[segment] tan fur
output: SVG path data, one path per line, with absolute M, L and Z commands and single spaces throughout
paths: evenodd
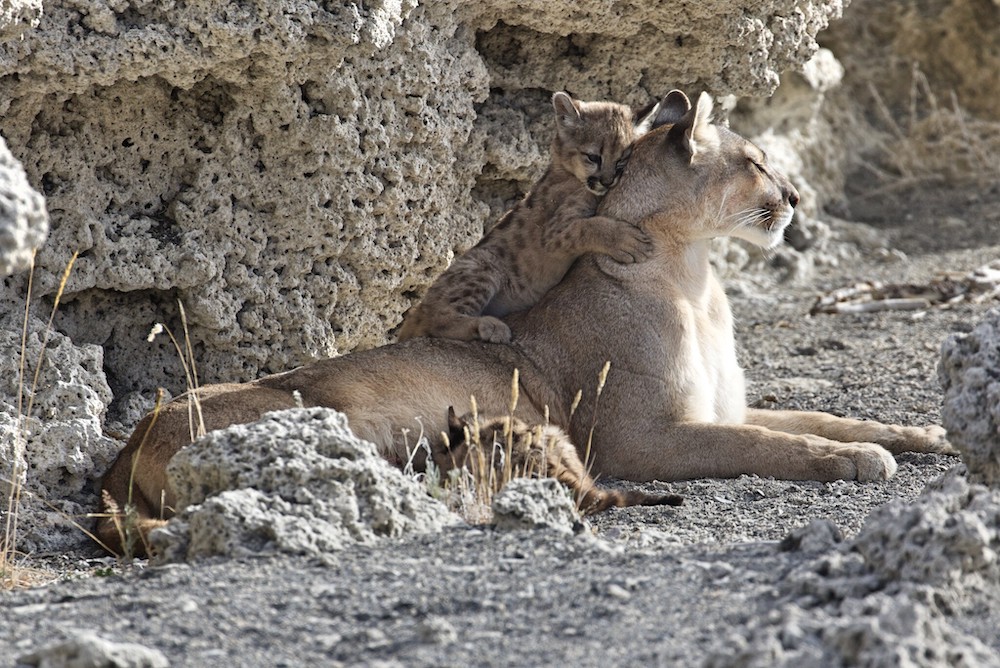
M 488 467 L 492 467 L 501 480 L 506 473 L 511 477 L 552 477 L 574 491 L 577 507 L 585 514 L 593 514 L 611 507 L 667 505 L 681 505 L 683 498 L 674 494 L 650 494 L 635 490 L 621 491 L 599 488 L 587 471 L 576 448 L 562 429 L 550 424 L 530 425 L 517 418 L 475 416 L 471 413 L 458 418 L 450 406 L 448 413 L 449 434 L 447 439 L 439 438 L 432 443 L 431 456 L 437 468 L 444 472 L 467 467 L 475 478 L 484 480 L 489 474 Z
M 647 236 L 635 226 L 603 216 L 594 216 L 599 199 L 617 182 L 631 143 L 645 126 L 628 107 L 614 103 L 576 101 L 564 92 L 553 95 L 557 130 L 551 146 L 551 161 L 545 173 L 528 194 L 500 219 L 478 244 L 457 259 L 431 286 L 420 304 L 408 310 L 396 337 L 401 341 L 422 336 L 509 343 L 511 330 L 499 318 L 528 308 L 563 278 L 573 261 L 587 252 L 604 253 L 620 262 L 629 263 L 644 259 L 653 251 Z
M 798 196 L 785 177 L 774 170 L 758 148 L 728 130 L 708 123 L 712 100 L 703 94 L 694 109 L 680 92 L 672 92 L 655 120 L 660 127 L 637 141 L 618 185 L 604 197 L 598 213 L 639 226 L 653 241 L 656 253 L 646 262 L 624 265 L 602 255 L 586 255 L 529 311 L 507 317 L 515 339 L 508 345 L 424 338 L 322 361 L 247 384 L 203 388 L 202 411 L 210 428 L 254 420 L 265 411 L 292 405 L 292 390 L 299 390 L 306 405 L 326 405 L 344 411 L 355 434 L 376 444 L 389 459 L 402 459 L 419 428 L 432 435 L 447 429 L 446 407 L 465 405 L 474 394 L 481 414 L 507 414 L 512 371 L 519 369 L 519 401 L 515 415 L 529 424 L 550 421 L 564 430 L 575 444 L 586 443 L 593 424 L 593 474 L 639 481 L 738 476 L 744 474 L 827 481 L 836 479 L 883 480 L 895 473 L 893 454 L 905 451 L 955 453 L 940 427 L 901 427 L 810 412 L 747 410 L 745 402 L 743 373 L 736 359 L 732 319 L 727 299 L 709 264 L 709 240 L 724 235 L 741 236 L 765 247 L 779 242 Z M 169 404 L 150 430 L 136 466 L 136 483 L 142 491 L 145 517 L 169 516 L 156 500 L 165 486 L 164 465 L 188 441 L 187 395 Z M 103 483 L 118 503 L 125 504 L 129 465 L 150 422 L 141 423 Z M 598 401 L 595 389 L 599 371 L 609 359 L 612 367 Z M 570 421 L 570 408 L 579 389 L 584 396 Z M 100 536 L 109 539 L 105 521 Z

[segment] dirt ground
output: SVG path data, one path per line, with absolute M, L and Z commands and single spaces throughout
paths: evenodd
M 857 532 L 872 509 L 892 499 L 913 499 L 927 482 L 959 463 L 956 457 L 903 454 L 896 477 L 883 483 L 777 481 L 753 476 L 646 486 L 682 493 L 687 501 L 680 507 L 614 509 L 592 519 L 589 528 L 575 537 L 544 531 L 503 533 L 475 526 L 344 551 L 325 562 L 284 556 L 153 568 L 140 564 L 122 568 L 86 550 L 70 555 L 37 555 L 29 562 L 64 574 L 48 586 L 0 594 L 0 666 L 16 665 L 17 659 L 84 629 L 113 642 L 137 643 L 159 651 L 174 665 L 380 665 L 696 665 L 728 651 L 727 639 L 773 608 L 776 588 L 809 555 L 781 549 L 780 540 L 815 517 L 829 519 L 848 537 Z M 825 410 L 835 414 L 909 424 L 938 423 L 942 397 L 936 374 L 941 342 L 950 334 L 968 332 L 994 302 L 928 310 L 808 316 L 816 295 L 863 280 L 925 282 L 944 271 L 965 272 L 1000 257 L 1000 188 L 921 189 L 852 203 L 851 217 L 877 227 L 907 258 L 890 260 L 871 249 L 857 262 L 818 269 L 807 284 L 746 291 L 734 298 L 738 340 L 749 380 L 748 401 L 766 407 Z M 983 622 L 972 623 L 970 611 L 954 610 L 954 621 L 992 649 L 1000 666 L 997 610 L 987 606 Z

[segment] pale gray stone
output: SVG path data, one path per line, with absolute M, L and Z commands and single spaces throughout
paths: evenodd
M 28 318 L 22 370 L 20 317 L 13 314 L 0 317 L 0 494 L 6 500 L 10 489 L 7 480 L 16 480 L 21 489 L 16 538 L 17 549 L 25 552 L 63 550 L 87 540 L 84 530 L 90 529 L 94 520 L 86 518 L 96 504 L 96 482 L 117 455 L 121 443 L 105 435 L 102 429 L 102 418 L 112 396 L 102 368 L 102 349 L 94 345 L 76 346 L 70 339 L 56 331 L 46 331 L 48 325 L 32 316 Z
M 378 456 L 375 446 L 352 435 L 343 414 L 324 407 L 270 412 L 260 422 L 234 426 L 208 434 L 175 455 L 168 467 L 168 475 L 182 512 L 165 527 L 152 533 L 151 541 L 161 563 L 215 555 L 238 557 L 266 551 L 319 556 L 355 543 L 371 543 L 379 538 L 438 531 L 459 520 L 422 487 Z
M 53 232 L 39 261 L 38 291 L 51 296 L 70 253 L 80 251 L 60 325 L 72 339 L 103 344 L 116 396 L 163 386 L 176 395 L 186 389 L 173 346 L 163 337 L 149 344 L 140 333 L 162 320 L 182 339 L 177 299 L 183 303 L 203 380 L 245 380 L 325 356 L 385 343 L 404 312 L 455 255 L 475 243 L 502 206 L 533 183 L 546 163 L 552 130 L 551 91 L 570 87 L 580 97 L 647 105 L 673 88 L 708 87 L 714 93 L 762 94 L 774 89 L 780 72 L 806 62 L 816 49 L 815 34 L 843 11 L 842 0 L 787 0 L 749 4 L 734 14 L 728 2 L 710 0 L 680 13 L 670 6 L 638 3 L 621 12 L 602 0 L 578 2 L 571 13 L 548 1 L 332 3 L 266 0 L 225 12 L 212 0 L 166 3 L 83 0 L 48 4 L 37 28 L 0 46 L 0 129 L 52 211 Z M 587 36 L 581 63 L 565 56 L 568 33 Z M 0 308 L 20 295 L 14 284 L 0 293 Z M 512 57 L 505 51 L 516 41 L 521 51 Z
M 4 140 L 0 136 L 0 278 L 29 268 L 34 250 L 43 244 L 48 233 L 48 219 L 44 199 L 28 182 L 21 164 L 13 157 Z M 0 7 L 0 34 L 3 26 L 3 9 Z
M 78 631 L 70 639 L 48 645 L 40 649 L 18 657 L 17 665 L 36 666 L 40 668 L 166 668 L 170 663 L 161 651 L 145 647 L 135 643 L 125 643 L 113 642 L 100 637 L 93 632 Z
M 537 479 L 533 478 L 515 478 L 507 482 L 504 486 L 494 497 L 492 505 L 494 523 L 498 530 L 551 529 L 565 533 L 573 533 L 575 527 L 579 525 L 580 515 L 573 500 L 571 491 L 557 480 L 550 478 Z
M 942 422 L 948 434 L 948 439 L 959 451 L 968 468 L 970 480 L 1000 488 L 1000 309 L 994 309 L 987 314 L 971 333 L 951 335 L 943 344 L 939 376 L 945 395 L 942 410 Z

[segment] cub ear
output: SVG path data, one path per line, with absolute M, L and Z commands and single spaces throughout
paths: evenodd
M 466 441 L 466 422 L 457 416 L 452 406 L 448 407 L 448 442 L 451 449 Z
M 674 124 L 681 120 L 691 107 L 690 102 L 686 95 L 678 90 L 673 90 L 659 102 L 638 112 L 637 116 L 639 120 L 635 125 L 636 136 L 640 136 L 663 125 Z
M 710 125 L 710 119 L 713 108 L 713 100 L 708 93 L 702 91 L 695 106 L 687 110 L 683 117 L 676 121 L 669 131 L 668 140 L 675 145 L 686 155 L 689 162 L 693 161 L 698 152 L 718 146 L 719 138 L 717 130 Z
M 556 114 L 558 127 L 569 129 L 577 127 L 581 120 L 578 103 L 567 92 L 556 92 L 552 98 L 552 104 Z

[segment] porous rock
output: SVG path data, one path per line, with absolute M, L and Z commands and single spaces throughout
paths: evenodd
M 161 561 L 172 562 L 214 555 L 236 557 L 263 552 L 280 552 L 318 556 L 358 543 L 370 543 L 379 538 L 437 531 L 459 520 L 419 485 L 381 458 L 373 445 L 351 434 L 343 414 L 323 407 L 270 412 L 257 423 L 234 426 L 208 434 L 174 456 L 168 467 L 169 482 L 177 494 L 180 512 L 165 528 L 152 532 L 152 544 Z
M 1000 488 L 1000 309 L 994 309 L 987 314 L 971 333 L 951 335 L 943 344 L 939 372 L 939 378 L 945 394 L 942 410 L 942 423 L 947 431 L 949 440 L 959 451 L 968 469 L 970 480 Z
M 496 529 L 504 531 L 530 529 L 550 529 L 565 533 L 573 533 L 575 527 L 579 526 L 580 516 L 569 490 L 558 481 L 552 478 L 514 478 L 506 483 L 502 489 L 494 496 L 492 504 L 493 518 Z
M 750 619 L 747 629 L 729 639 L 727 651 L 713 656 L 708 666 L 827 666 L 831 665 L 996 666 L 1000 656 L 975 637 L 965 632 L 958 616 L 976 614 L 976 608 L 1000 596 L 1000 566 L 996 557 L 1000 546 L 1000 491 L 966 480 L 961 465 L 932 482 L 911 505 L 895 500 L 875 510 L 854 539 L 822 552 L 793 568 L 780 585 L 777 600 L 769 600 L 767 606 L 776 609 L 767 616 Z M 804 532 L 795 532 L 783 543 L 790 544 Z
M 816 51 L 815 33 L 841 14 L 846 3 L 792 0 L 744 5 L 738 13 L 724 0 L 709 0 L 688 6 L 682 11 L 652 3 L 614 2 L 583 0 L 575 4 L 572 12 L 545 0 L 495 0 L 463 8 L 464 18 L 481 30 L 477 47 L 489 65 L 492 85 L 505 90 L 558 90 L 566 86 L 585 97 L 607 96 L 627 102 L 638 87 L 662 95 L 672 88 L 691 88 L 697 84 L 715 92 L 748 95 L 770 94 L 778 84 L 779 73 L 803 63 Z
M 48 232 L 48 218 L 43 198 L 29 183 L 21 165 L 12 155 L 4 140 L 0 136 L 0 278 L 30 267 L 33 252 L 43 244 Z
M 37 666 L 41 668 L 92 668 L 105 666 L 119 668 L 165 668 L 171 664 L 161 651 L 134 643 L 123 643 L 109 641 L 89 631 L 77 631 L 69 639 L 52 644 L 35 651 L 19 656 L 17 660 L 17 666 Z
M 960 587 L 976 575 L 993 582 L 1000 582 L 1000 565 L 996 556 L 1000 547 L 1000 491 L 967 481 L 960 472 L 953 470 L 933 483 L 910 505 L 895 500 L 874 511 L 854 541 L 854 546 L 864 557 L 869 567 L 882 577 L 890 580 Z
M 165 322 L 180 340 L 184 334 L 177 301 L 185 307 L 188 335 L 199 349 L 198 370 L 204 380 L 244 380 L 342 351 L 382 343 L 408 304 L 405 294 L 443 270 L 456 250 L 471 245 L 481 232 L 484 207 L 471 197 L 478 156 L 464 151 L 475 117 L 474 105 L 487 95 L 487 73 L 447 7 L 415 8 L 416 2 L 378 3 L 256 0 L 239 8 L 206 0 L 178 3 L 84 1 L 49 5 L 38 29 L 0 47 L 0 126 L 55 214 L 49 241 L 39 260 L 38 290 L 50 294 L 70 252 L 81 251 L 61 314 L 60 327 L 76 341 L 96 343 L 115 352 L 107 360 L 117 395 L 163 385 L 176 394 L 185 389 L 173 345 L 164 337 L 148 344 L 144 335 L 155 322 Z
M 0 493 L 7 500 L 9 487 L 5 480 L 14 480 L 22 489 L 17 519 L 16 547 L 23 552 L 66 550 L 87 540 L 82 529 L 89 529 L 93 522 L 85 516 L 95 507 L 97 482 L 122 445 L 102 432 L 102 417 L 112 397 L 102 367 L 102 349 L 93 345 L 76 346 L 67 337 L 47 328 L 46 322 L 28 317 L 22 369 L 21 338 L 22 319 L 12 314 L 0 317 L 0 464 Z
M 893 596 L 879 593 L 860 599 L 849 599 L 836 609 L 804 609 L 794 604 L 786 604 L 753 622 L 749 633 L 728 638 L 726 651 L 714 653 L 706 660 L 705 666 L 713 668 L 735 667 L 758 668 L 777 666 L 812 668 L 826 668 L 830 666 L 907 666 L 933 668 L 960 666 L 983 668 L 996 665 L 997 655 L 979 640 L 950 624 L 946 618 L 921 601 L 912 599 L 909 594 Z
M 10 39 L 18 37 L 27 29 L 37 26 L 43 12 L 42 0 L 3 0 L 0 4 L 0 39 Z
M 843 535 L 839 527 L 829 519 L 817 518 L 807 524 L 792 531 L 780 542 L 780 549 L 788 551 L 817 552 L 824 552 L 843 541 Z
M 40 259 L 39 289 L 50 295 L 70 253 L 81 250 L 59 326 L 76 342 L 101 344 L 116 396 L 163 386 L 175 394 L 184 390 L 183 374 L 170 343 L 164 337 L 149 345 L 143 334 L 157 321 L 182 337 L 178 300 L 185 308 L 188 333 L 198 348 L 198 369 L 204 381 L 245 380 L 324 356 L 384 343 L 404 311 L 454 256 L 477 240 L 493 209 L 520 193 L 541 173 L 551 135 L 550 91 L 567 87 L 582 97 L 646 105 L 675 87 L 744 94 L 770 93 L 782 71 L 807 61 L 816 48 L 814 35 L 842 12 L 842 0 L 783 0 L 749 3 L 736 12 L 723 0 L 697 3 L 681 13 L 666 5 L 586 0 L 569 12 L 547 1 L 317 3 L 304 0 L 254 0 L 238 7 L 204 0 L 184 2 L 79 0 L 48 3 L 37 29 L 0 45 L 0 128 L 49 204 L 53 230 Z M 13 284 L 0 297 L 1 308 L 21 286 Z

